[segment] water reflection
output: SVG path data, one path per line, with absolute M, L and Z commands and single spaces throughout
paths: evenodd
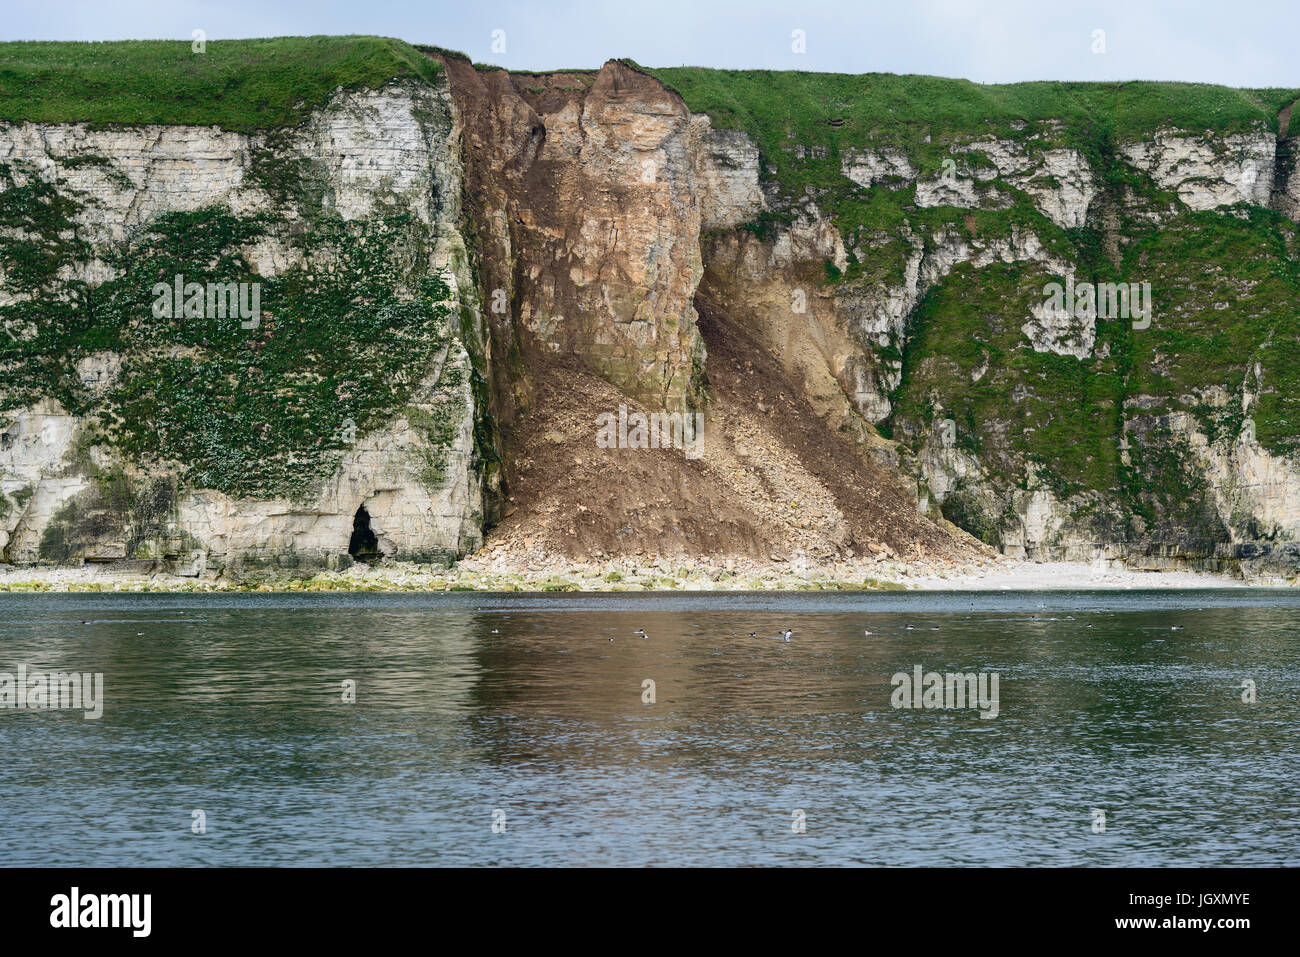
M 31 841 L 0 843 L 2 864 L 807 864 L 1296 864 L 1300 859 L 1296 730 L 1300 710 L 1300 604 L 1290 595 L 1192 595 L 778 596 L 700 598 L 412 596 L 16 596 L 0 598 L 0 670 L 28 667 L 104 672 L 107 704 L 100 722 L 66 712 L 0 712 L 0 745 L 9 757 L 0 826 Z M 938 672 L 998 672 L 1001 713 L 981 721 L 976 710 L 893 710 L 890 675 L 918 666 Z M 1090 832 L 1092 807 L 1107 809 L 1108 833 Z M 207 812 L 208 834 L 189 832 L 194 808 Z M 1241 703 L 1242 678 L 1257 682 L 1259 701 Z M 491 833 L 491 814 L 506 811 L 506 834 Z M 790 829 L 795 808 L 808 816 L 805 834 Z M 355 682 L 356 703 L 344 703 L 344 681 Z M 795 634 L 789 644 L 769 638 L 788 626 Z M 646 679 L 654 681 L 654 704 L 643 701 Z

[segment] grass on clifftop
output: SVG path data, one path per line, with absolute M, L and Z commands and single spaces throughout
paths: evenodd
M 156 124 L 212 125 L 241 132 L 295 125 L 328 100 L 335 88 L 379 88 L 393 78 L 411 76 L 433 79 L 442 70 L 439 62 L 400 40 L 363 36 L 313 37 L 207 41 L 203 54 L 192 51 L 191 41 L 39 42 L 0 42 L 0 122 L 83 122 L 94 126 Z
M 679 93 L 694 112 L 709 113 L 717 126 L 746 129 L 760 142 L 775 133 L 795 133 L 795 141 L 806 146 L 827 141 L 826 129 L 834 130 L 851 143 L 873 128 L 907 122 L 939 135 L 964 131 L 987 133 L 991 125 L 1016 121 L 1060 120 L 1068 126 L 1082 120 L 1106 120 L 1120 138 L 1145 136 L 1162 126 L 1227 133 L 1247 129 L 1260 120 L 1276 131 L 1277 111 L 1300 96 L 1300 90 L 1253 90 L 1183 82 L 1074 82 L 1038 81 L 1009 84 L 980 84 L 973 81 L 921 75 L 816 73 L 795 71 L 723 70 L 690 67 L 650 68 L 632 64 Z

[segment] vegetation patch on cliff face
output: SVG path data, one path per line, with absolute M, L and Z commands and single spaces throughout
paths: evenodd
M 58 272 L 87 251 L 86 244 L 80 240 L 73 217 L 84 205 L 76 196 L 63 193 L 29 168 L 0 162 L 0 264 L 6 289 L 12 293 L 25 294 L 48 288 L 56 282 Z
M 409 405 L 403 410 L 410 425 L 424 437 L 428 445 L 418 451 L 422 464 L 420 479 L 431 491 L 440 488 L 445 483 L 451 450 L 459 433 L 468 408 L 461 394 L 461 388 L 465 375 L 462 354 L 451 361 L 445 361 L 435 386 L 441 398 L 423 405 Z
M 1205 504 L 1209 490 L 1185 435 L 1170 430 L 1170 415 L 1190 412 L 1192 424 L 1223 448 L 1240 441 L 1256 441 L 1272 455 L 1293 455 L 1300 440 L 1300 264 L 1288 251 L 1297 240 L 1296 226 L 1269 210 L 1251 209 L 1239 216 L 1188 211 L 1161 228 L 1148 227 L 1131 239 L 1118 272 L 1081 249 L 1077 281 L 1151 281 L 1154 304 L 1150 326 L 1137 329 L 1128 318 L 1095 319 L 1095 343 L 1085 358 L 1035 351 L 1021 329 L 1052 277 L 1038 264 L 961 265 L 925 296 L 911 316 L 901 384 L 894 394 L 893 435 L 916 449 L 948 418 L 954 422 L 958 447 L 972 431 L 991 485 L 1007 498 L 1031 471 L 1063 502 L 1073 498 L 1081 514 L 1099 508 L 1088 492 L 1103 493 L 1110 532 L 1138 538 L 1150 530 L 1209 541 L 1222 539 L 1221 522 Z M 987 540 L 988 522 L 960 503 L 944 507 L 952 520 Z
M 1275 455 L 1291 455 L 1300 450 L 1300 264 L 1295 255 L 1300 233 L 1296 226 L 1273 211 L 1251 208 L 1240 217 L 1204 212 L 1187 213 L 1159 230 L 1152 230 L 1132 248 L 1130 272 L 1150 278 L 1157 292 L 1157 316 L 1150 329 L 1132 332 L 1133 393 L 1159 398 L 1148 412 L 1193 412 L 1206 435 L 1235 442 L 1247 437 Z M 1216 408 L 1208 400 L 1215 388 L 1226 394 L 1227 405 Z
M 1118 486 L 1118 451 L 1115 435 L 1122 383 L 1114 357 L 1084 359 L 1033 350 L 1021 329 L 1048 274 L 1038 264 L 995 264 L 980 270 L 963 263 L 939 286 L 931 290 L 915 311 L 892 421 L 895 436 L 916 447 L 951 419 L 955 446 L 978 453 L 1007 493 L 1022 481 L 1026 463 L 1041 463 L 1038 473 L 1060 499 L 1087 490 L 1114 491 Z M 1124 335 L 1119 322 L 1101 323 L 1097 331 L 1100 342 L 1113 343 Z M 975 533 L 988 533 L 983 525 Z
M 266 215 L 238 216 L 220 207 L 160 216 L 107 258 L 116 275 L 98 286 L 49 282 L 36 295 L 0 308 L 0 321 L 11 334 L 0 338 L 0 410 L 16 409 L 51 394 L 74 414 L 98 416 L 105 428 L 101 439 L 135 461 L 173 464 L 188 484 L 256 497 L 306 494 L 322 476 L 330 474 L 354 439 L 400 409 L 455 331 L 449 291 L 442 279 L 424 275 L 424 244 L 417 224 L 406 214 L 360 222 L 320 219 L 310 232 L 292 237 L 303 259 L 276 277 L 259 277 L 245 253 L 273 224 Z M 78 374 L 77 363 L 99 353 L 121 357 L 121 369 L 108 387 L 92 391 Z M 252 319 L 211 305 L 213 287 L 238 288 L 259 290 L 260 314 Z M 160 290 L 174 290 L 178 275 L 186 286 L 204 290 L 194 308 L 158 310 Z
M 441 72 L 441 64 L 403 41 L 371 36 L 317 36 L 205 41 L 200 52 L 193 41 L 35 42 L 0 42 L 0 122 L 86 123 L 92 126 L 160 124 L 217 126 L 235 132 L 294 126 L 327 101 L 336 89 L 380 88 L 392 79 L 411 76 L 433 79 Z
M 273 130 L 265 137 L 264 141 L 250 150 L 250 163 L 246 178 L 249 183 L 263 189 L 277 208 L 295 207 L 309 221 L 321 215 L 324 197 L 328 189 L 328 174 L 319 160 L 295 153 L 292 144 L 293 132 L 286 130 Z

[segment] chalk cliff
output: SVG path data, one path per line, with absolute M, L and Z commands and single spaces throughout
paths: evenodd
M 434 72 L 337 89 L 293 124 L 254 130 L 179 124 L 0 121 L 0 426 L 0 548 L 7 563 L 121 561 L 200 576 L 299 573 L 383 557 L 446 562 L 479 549 L 486 535 L 576 557 L 704 553 L 821 560 L 876 554 L 955 559 L 990 547 L 1017 557 L 1226 569 L 1262 581 L 1291 580 L 1300 550 L 1300 355 L 1299 184 L 1288 126 L 1293 93 L 1165 85 L 1075 85 L 1068 95 L 916 78 L 651 70 L 613 59 L 598 70 L 516 75 L 428 49 Z M 595 416 L 619 406 L 706 414 L 705 456 L 596 455 Z M 261 317 L 156 315 L 156 282 L 260 284 Z M 1150 316 L 1048 308 L 1045 287 L 1068 277 L 1073 284 L 1150 284 Z
M 305 571 L 345 563 L 358 509 L 364 509 L 381 552 L 397 558 L 449 560 L 481 543 L 487 466 L 475 448 L 475 427 L 481 416 L 473 388 L 476 323 L 461 321 L 461 309 L 476 315 L 477 299 L 461 225 L 461 169 L 448 90 L 420 82 L 398 82 L 378 90 L 341 92 L 297 129 L 250 136 L 209 127 L 161 126 L 100 130 L 77 124 L 0 124 L 0 167 L 5 174 L 9 246 L 0 291 L 10 345 L 5 371 L 26 386 L 11 390 L 0 445 L 0 543 L 7 562 L 132 560 L 187 574 Z M 151 279 L 170 282 L 172 269 L 191 279 L 264 283 L 258 324 L 202 317 L 179 329 L 151 318 Z M 400 386 L 385 380 L 390 408 L 374 411 L 348 398 L 371 387 L 345 366 L 403 349 Z M 57 273 L 41 284 L 20 282 L 18 253 L 36 238 L 60 244 Z M 88 339 L 107 323 L 116 327 L 103 348 L 63 347 L 69 333 Z M 402 312 L 402 298 L 429 311 L 418 335 Z M 428 301 L 412 298 L 423 276 L 443 281 Z M 134 285 L 87 302 L 84 286 L 100 290 L 128 278 Z M 272 423 L 250 416 L 251 406 L 281 403 Z M 106 320 L 86 314 L 109 314 L 115 300 L 133 300 L 136 308 Z M 348 298 L 374 282 L 390 284 L 377 298 Z M 326 305 L 345 312 L 317 327 L 313 311 Z M 322 349 L 340 349 L 339 363 L 313 365 Z M 50 310 L 65 311 L 67 329 L 51 329 Z M 157 408 L 162 395 L 186 408 Z M 326 404 L 314 401 L 325 386 L 333 391 Z M 38 231 L 56 213 L 67 219 Z

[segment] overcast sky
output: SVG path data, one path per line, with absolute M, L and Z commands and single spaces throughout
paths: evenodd
M 935 74 L 992 83 L 1036 79 L 1162 79 L 1221 83 L 1236 86 L 1300 86 L 1300 0 L 1236 0 L 1232 2 L 1113 0 L 1074 3 L 1069 0 L 817 0 L 722 2 L 699 0 L 561 0 L 534 3 L 493 0 L 101 0 L 0 0 L 0 38 L 94 40 L 145 38 L 190 39 L 192 29 L 203 28 L 208 39 L 315 34 L 379 34 L 461 50 L 477 61 L 519 69 L 594 67 L 613 57 L 629 57 L 648 65 Z M 504 52 L 493 51 L 493 31 L 504 31 Z M 795 30 L 803 30 L 805 53 L 793 51 Z

